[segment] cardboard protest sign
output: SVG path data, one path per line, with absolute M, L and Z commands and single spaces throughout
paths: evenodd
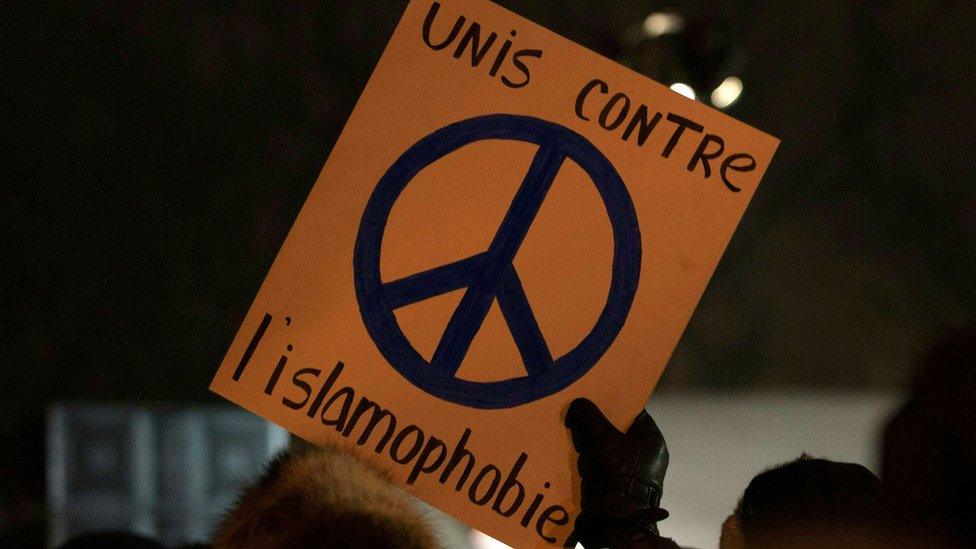
M 494 537 L 518 547 L 563 545 L 571 534 L 579 502 L 574 453 L 562 419 L 569 401 L 582 395 L 593 400 L 623 429 L 642 407 L 660 375 L 777 146 L 777 140 L 599 56 L 489 2 L 414 0 L 409 6 L 307 200 L 211 385 L 215 392 L 311 441 L 339 443 L 390 471 L 408 491 Z

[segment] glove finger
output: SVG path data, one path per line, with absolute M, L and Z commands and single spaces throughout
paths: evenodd
M 644 525 L 652 524 L 666 519 L 670 516 L 668 511 L 660 508 L 653 507 L 644 509 L 637 512 L 633 518 L 633 520 L 643 526 Z
M 646 410 L 642 410 L 629 428 L 626 433 L 627 437 L 648 444 L 655 444 L 662 443 L 664 439 L 663 435 L 656 423 Z
M 574 446 L 579 453 L 591 449 L 604 447 L 611 442 L 623 436 L 610 422 L 593 402 L 584 398 L 578 398 L 571 403 L 565 418 L 565 424 L 570 429 Z

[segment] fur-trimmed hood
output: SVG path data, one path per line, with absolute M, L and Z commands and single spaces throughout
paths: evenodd
M 306 444 L 301 444 L 278 456 L 270 465 L 265 475 L 255 484 L 245 489 L 237 504 L 225 517 L 214 533 L 213 548 L 306 548 L 315 547 L 356 548 L 399 547 L 407 549 L 428 549 L 436 547 L 435 538 L 414 503 L 408 495 L 392 484 L 386 474 L 364 463 L 348 452 L 336 447 L 316 448 Z

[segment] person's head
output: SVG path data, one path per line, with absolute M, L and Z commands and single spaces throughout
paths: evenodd
M 953 333 L 946 337 L 930 351 L 918 370 L 909 399 L 885 427 L 882 454 L 882 472 L 893 527 L 902 530 L 904 535 L 942 536 L 937 545 L 948 545 L 946 538 L 970 545 L 976 540 L 976 505 L 972 502 L 976 489 L 976 352 L 976 328 Z
M 734 512 L 722 526 L 721 549 L 764 547 L 794 547 L 855 546 L 869 538 L 879 511 L 881 484 L 877 477 L 863 466 L 850 463 L 840 463 L 802 456 L 797 460 L 761 473 L 751 481 Z
M 229 511 L 214 533 L 212 546 L 216 549 L 273 547 L 284 549 L 294 549 L 310 547 L 340 547 L 352 549 L 368 549 L 376 547 L 401 547 L 405 549 L 429 549 L 436 546 L 435 537 L 419 510 L 407 494 L 394 486 L 386 474 L 341 448 L 332 446 L 316 448 L 304 443 L 295 446 L 274 461 L 262 479 L 245 490 L 235 507 Z

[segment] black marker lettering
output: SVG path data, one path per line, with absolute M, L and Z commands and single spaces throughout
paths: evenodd
M 467 442 L 471 433 L 471 429 L 465 429 L 464 433 L 461 437 L 453 452 L 450 460 L 439 478 L 439 482 L 443 484 L 447 481 L 451 474 L 458 465 L 462 459 L 468 459 L 463 472 L 460 476 L 454 490 L 459 492 L 470 474 L 475 462 L 473 454 L 464 447 Z
M 720 169 L 721 178 L 726 186 L 733 192 L 739 192 L 741 189 L 733 184 L 728 178 L 727 171 L 730 170 L 740 172 L 748 172 L 753 171 L 756 167 L 756 161 L 751 155 L 744 153 L 738 153 L 728 156 L 722 163 Z M 745 159 L 746 163 L 736 163 L 740 159 Z
M 457 47 L 453 55 L 454 58 L 459 59 L 470 44 L 471 48 L 471 67 L 478 67 L 495 41 L 498 35 L 492 31 L 482 46 L 480 42 L 481 38 L 480 30 L 481 28 L 478 23 L 472 23 L 459 42 Z
M 276 386 L 286 364 L 288 359 L 287 355 L 283 354 L 280 358 L 277 365 L 269 379 L 264 391 L 266 395 L 271 395 Z M 288 352 L 289 351 L 293 350 L 293 346 L 289 344 L 287 347 Z
M 464 24 L 466 20 L 464 16 L 460 16 L 454 25 L 447 37 L 441 42 L 435 45 L 431 40 L 431 28 L 438 12 L 441 6 L 439 2 L 434 2 L 431 7 L 424 21 L 422 33 L 424 42 L 432 49 L 436 51 L 444 49 L 454 41 Z
M 294 401 L 286 397 L 282 399 L 283 404 L 291 409 L 298 410 L 305 406 L 311 396 L 312 386 L 301 379 L 303 376 L 311 374 L 316 378 L 321 374 L 321 370 L 312 368 L 305 368 L 297 371 L 293 376 L 292 381 L 294 386 L 301 388 L 304 394 L 304 398 L 300 401 Z
M 344 429 L 351 405 L 351 401 L 355 398 L 355 393 L 353 389 L 349 387 L 344 387 L 335 393 L 326 403 L 322 410 L 320 418 L 322 424 L 328 426 L 334 426 L 336 431 L 340 432 Z M 328 419 L 327 415 L 332 407 L 341 397 L 342 403 L 339 409 L 339 412 L 334 419 Z
M 700 133 L 704 130 L 703 126 L 689 119 L 680 116 L 670 112 L 667 116 L 667 120 L 676 124 L 676 129 L 661 154 L 661 157 L 668 158 L 680 139 L 685 129 L 687 128 L 693 131 Z
M 550 523 L 556 526 L 566 525 L 569 520 L 569 515 L 565 508 L 559 505 L 553 505 L 544 510 L 540 516 L 536 526 L 536 532 L 541 538 L 551 543 L 555 542 L 557 538 L 544 535 L 544 530 L 546 523 Z M 554 517 L 557 513 L 560 515 L 558 517 Z
M 724 142 L 720 136 L 710 134 L 706 134 L 702 140 L 698 148 L 692 157 L 687 167 L 687 171 L 693 172 L 700 159 L 704 172 L 704 177 L 707 179 L 711 174 L 711 169 L 709 164 L 709 160 L 717 158 L 724 152 Z M 705 152 L 710 143 L 717 143 L 717 149 L 713 152 Z
M 524 57 L 535 58 L 541 58 L 543 53 L 541 50 L 534 50 L 524 49 L 515 53 L 512 58 L 512 62 L 516 67 L 525 77 L 523 81 L 517 82 L 509 79 L 505 76 L 501 77 L 502 82 L 509 87 L 515 89 L 527 86 L 531 78 L 529 68 L 520 60 Z
M 480 506 L 484 505 L 491 499 L 498 487 L 501 475 L 500 469 L 490 464 L 484 467 L 475 478 L 470 487 L 468 493 L 469 500 L 473 503 Z M 492 473 L 492 478 L 486 491 L 482 496 L 478 496 L 477 493 L 482 482 L 489 472 Z
M 533 500 L 522 519 L 520 522 L 521 526 L 526 527 L 528 526 L 542 501 L 544 496 L 540 493 L 538 493 Z M 549 488 L 549 483 L 546 483 L 546 487 Z
M 341 435 L 348 437 L 354 429 L 360 418 L 367 410 L 371 411 L 370 419 L 356 443 L 361 446 L 365 445 L 377 424 L 382 420 L 387 420 L 387 426 L 386 431 L 375 448 L 375 453 L 381 453 L 387 442 L 392 436 L 396 429 L 397 422 L 395 416 L 390 412 L 382 408 L 377 404 L 364 397 L 360 397 L 360 400 L 348 421 Z
M 254 352 L 260 341 L 263 337 L 273 317 L 266 312 L 261 322 L 244 353 L 232 377 L 233 381 L 238 381 L 251 359 Z
M 504 62 L 513 44 L 512 40 L 506 40 L 499 51 L 491 68 L 489 74 L 494 77 Z M 513 30 L 510 34 L 514 37 L 517 33 Z
M 600 93 L 605 94 L 607 93 L 609 88 L 607 83 L 598 79 L 593 79 L 583 87 L 577 97 L 575 105 L 576 116 L 585 121 L 590 121 L 589 117 L 585 116 L 583 109 L 586 98 L 593 89 L 598 86 L 600 87 Z
M 651 120 L 647 120 L 648 106 L 641 104 L 622 135 L 624 141 L 628 140 L 633 131 L 639 126 L 637 142 L 638 146 L 643 146 L 645 142 L 662 117 L 661 112 L 655 112 Z
M 525 494 L 525 487 L 518 479 L 518 475 L 526 461 L 528 457 L 523 451 L 507 477 L 503 483 L 493 504 L 492 509 L 503 517 L 509 517 L 513 515 L 522 504 Z M 502 510 L 502 506 L 507 495 L 513 488 L 518 489 L 514 500 L 507 509 Z
M 307 412 L 308 417 L 314 417 L 322 403 L 327 393 L 329 392 L 344 368 L 344 365 L 340 360 L 336 365 L 328 378 L 320 390 L 312 404 Z
M 408 425 L 395 437 L 390 449 L 390 456 L 396 463 L 403 464 L 409 463 L 417 454 L 420 450 L 424 440 L 424 436 L 420 428 L 415 425 Z M 405 439 L 412 434 L 416 435 L 413 445 L 407 452 L 406 455 L 399 456 L 399 450 Z
M 622 124 L 630 109 L 630 99 L 624 94 L 618 92 L 611 97 L 602 110 L 599 117 L 599 122 L 600 126 L 607 130 L 613 130 Z M 612 122 L 608 123 L 607 120 L 615 105 L 622 99 L 624 103 L 617 116 Z
M 407 484 L 413 484 L 421 473 L 431 473 L 437 470 L 445 458 L 447 450 L 446 445 L 440 440 L 431 435 L 420 454 L 407 479 Z M 432 461 L 427 461 L 436 449 L 437 454 Z

